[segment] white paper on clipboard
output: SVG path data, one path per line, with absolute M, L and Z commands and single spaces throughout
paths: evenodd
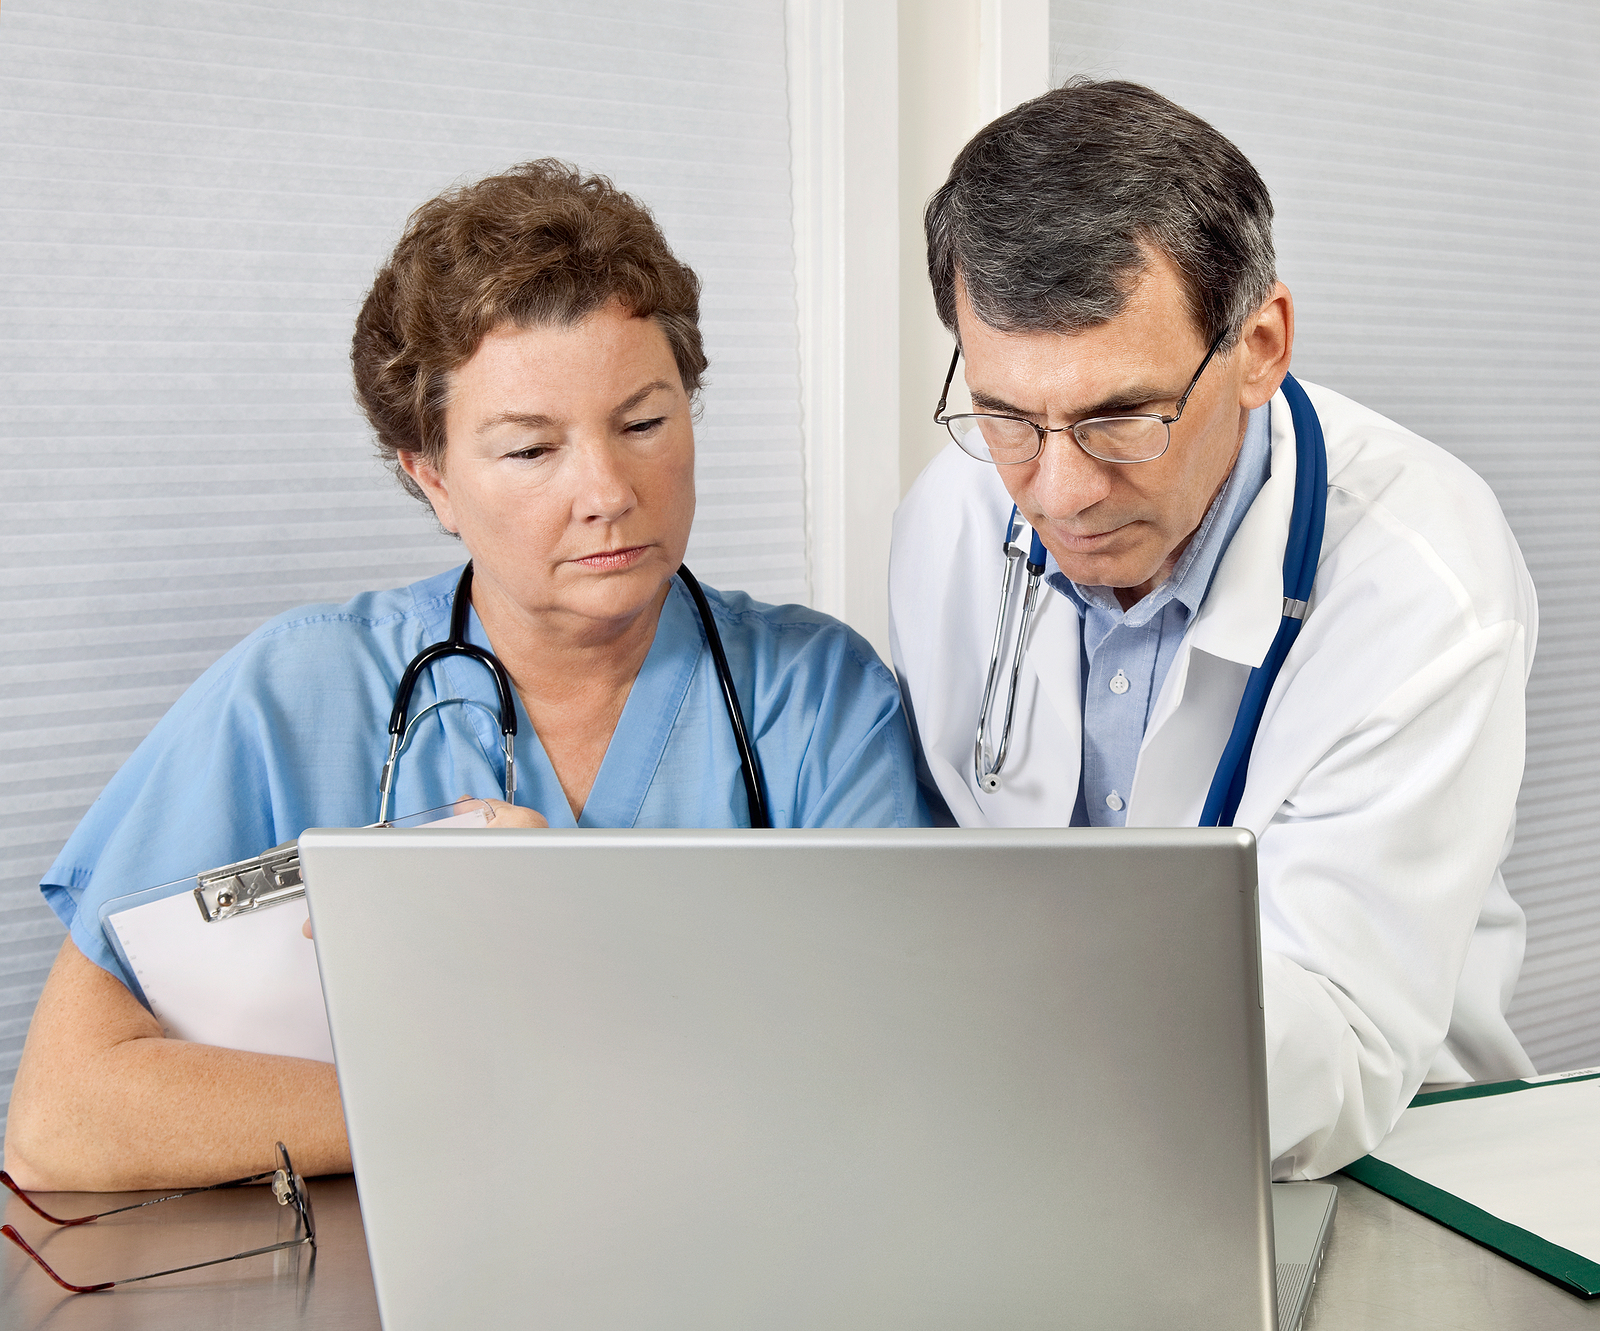
M 215 923 L 208 923 L 197 908 L 193 879 L 178 884 L 176 893 L 105 915 L 106 931 L 115 931 L 118 949 L 138 983 L 151 1010 L 169 1038 L 261 1053 L 278 1054 L 332 1062 L 333 1056 L 314 944 L 301 931 L 309 914 L 303 898 Z
M 195 898 L 196 877 L 106 902 L 99 914 L 103 929 L 168 1038 L 253 1052 L 334 1062 L 314 943 L 302 932 L 309 913 L 303 897 L 213 922 L 204 919 Z M 481 809 L 419 824 L 423 826 L 487 826 Z

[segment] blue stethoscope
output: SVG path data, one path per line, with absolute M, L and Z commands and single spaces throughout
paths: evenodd
M 463 569 L 453 596 L 449 635 L 446 640 L 427 646 L 409 662 L 396 689 L 388 730 L 391 741 L 380 779 L 378 824 L 386 824 L 398 758 L 417 722 L 430 711 L 452 704 L 483 706 L 469 699 L 451 698 L 435 702 L 407 720 L 411 697 L 420 674 L 438 661 L 449 656 L 463 656 L 479 662 L 490 671 L 495 681 L 504 758 L 504 799 L 513 804 L 516 788 L 514 743 L 517 732 L 516 711 L 510 676 L 494 653 L 466 641 L 473 567 L 470 560 Z M 676 573 L 695 602 L 713 661 L 739 757 L 752 828 L 767 828 L 770 823 L 759 759 L 747 733 L 724 647 L 703 589 L 685 564 Z
M 1296 441 L 1295 494 L 1283 566 L 1283 600 L 1280 626 L 1262 664 L 1251 670 L 1232 729 L 1212 781 L 1198 826 L 1232 825 L 1244 788 L 1250 755 L 1271 688 L 1303 624 L 1320 555 L 1325 525 L 1327 460 L 1321 423 L 1305 391 L 1291 375 L 1280 385 L 1289 405 Z M 990 794 L 998 789 L 1009 746 L 1018 684 L 1028 628 L 1036 607 L 1047 555 L 1038 534 L 1033 531 L 1026 551 L 1016 542 L 1023 524 L 1014 505 L 1007 520 L 1002 547 L 1005 558 L 1000 602 L 974 748 L 974 773 L 979 789 Z M 1025 590 L 1010 659 L 1007 696 L 998 746 L 991 752 L 988 740 L 989 724 L 1000 675 L 1005 626 L 1011 615 L 1017 562 L 1025 560 Z

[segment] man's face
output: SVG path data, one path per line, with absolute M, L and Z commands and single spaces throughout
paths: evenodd
M 1050 435 L 1035 461 L 997 467 L 1010 495 L 1067 577 L 1078 583 L 1119 588 L 1119 599 L 1128 607 L 1166 579 L 1228 476 L 1241 444 L 1249 410 L 1268 399 L 1277 386 L 1259 383 L 1259 355 L 1248 333 L 1228 354 L 1214 357 L 1192 392 L 1163 457 L 1134 465 L 1103 462 L 1084 453 L 1068 432 Z M 1148 262 L 1116 318 L 1078 333 L 997 331 L 978 320 L 958 287 L 957 310 L 965 373 L 975 411 L 1018 416 L 1052 427 L 1096 416 L 1172 412 L 1209 346 L 1189 311 L 1180 275 L 1166 255 L 1147 250 Z

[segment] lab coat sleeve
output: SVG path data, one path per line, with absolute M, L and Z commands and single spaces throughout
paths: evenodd
M 1274 1178 L 1319 1178 L 1373 1149 L 1388 1132 L 1444 1047 L 1467 959 L 1506 893 L 1497 868 L 1507 848 L 1523 762 L 1526 629 L 1510 619 L 1472 628 L 1414 670 L 1317 756 L 1258 833 L 1262 908 L 1264 988 Z M 1284 698 L 1274 725 L 1314 730 L 1303 711 L 1318 682 L 1302 677 Z M 1489 944 L 1521 948 L 1521 915 L 1513 905 Z

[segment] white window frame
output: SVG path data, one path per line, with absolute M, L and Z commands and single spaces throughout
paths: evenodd
M 900 114 L 923 91 L 943 97 L 963 75 L 973 84 L 973 117 L 964 134 L 1049 86 L 1049 0 L 789 0 L 786 9 L 795 241 L 806 479 L 808 560 L 812 606 L 850 622 L 888 660 L 886 593 L 890 524 L 903 490 L 900 388 L 902 377 L 902 242 L 906 230 L 900 172 L 922 122 Z M 936 69 L 900 67 L 900 24 L 933 23 L 956 27 L 966 21 L 980 33 L 978 44 L 950 41 L 948 62 Z M 923 197 L 939 183 L 934 180 L 911 196 Z

